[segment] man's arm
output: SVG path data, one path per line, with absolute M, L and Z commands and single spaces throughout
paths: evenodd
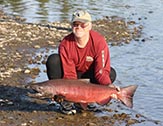
M 59 52 L 61 59 L 62 63 L 63 73 L 63 75 L 64 73 L 63 78 L 72 79 L 77 79 L 76 68 L 75 70 L 75 65 L 69 54 L 70 52 L 67 50 L 66 50 L 64 46 L 60 45 L 59 48 Z
M 105 41 L 101 41 L 103 42 L 100 42 L 96 56 L 95 61 L 95 77 L 98 82 L 103 85 L 106 85 L 111 84 L 110 75 L 110 55 L 108 46 L 106 42 Z

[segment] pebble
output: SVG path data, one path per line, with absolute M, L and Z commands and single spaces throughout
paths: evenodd
M 97 126 L 97 124 L 92 122 L 90 122 L 85 125 L 87 126 Z
M 39 45 L 35 45 L 34 47 L 35 49 L 39 49 L 41 47 Z
M 48 41 L 49 46 L 50 45 L 54 45 L 56 43 L 53 41 Z
M 86 117 L 88 114 L 85 112 L 83 112 L 82 115 L 84 117 Z
M 6 122 L 7 121 L 0 120 L 0 124 L 5 124 Z
M 27 68 L 24 72 L 25 74 L 29 74 L 31 71 L 28 69 Z
M 9 105 L 13 105 L 14 103 L 10 101 L 11 102 L 6 103 Z
M 22 123 L 21 126 L 27 126 L 27 123 Z
M 127 126 L 137 123 L 138 123 L 138 120 L 133 119 L 129 119 L 127 122 Z
M 135 117 L 138 118 L 142 117 L 142 115 L 140 114 L 136 114 Z

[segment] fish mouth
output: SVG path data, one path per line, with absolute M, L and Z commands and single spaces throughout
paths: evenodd
M 40 92 L 36 93 L 32 94 L 34 93 L 28 93 L 28 96 L 31 97 L 38 98 L 39 97 L 43 97 L 45 95 L 42 93 L 38 93 Z
M 36 98 L 42 98 L 40 99 L 48 98 L 52 98 L 52 94 L 47 93 L 43 92 L 39 92 L 36 90 L 32 89 L 32 92 L 30 92 L 27 94 L 29 97 Z

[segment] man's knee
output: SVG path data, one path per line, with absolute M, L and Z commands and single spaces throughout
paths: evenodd
M 111 82 L 113 83 L 115 81 L 116 77 L 116 73 L 115 69 L 111 67 L 110 76 Z
M 50 65 L 55 66 L 53 65 L 58 64 L 62 61 L 60 61 L 60 56 L 57 54 L 53 54 L 49 56 L 46 63 L 46 66 L 52 66 Z
M 60 57 L 58 54 L 53 54 L 49 56 L 46 63 L 47 73 L 48 78 L 51 79 L 57 79 L 62 78 L 63 74 L 62 70 L 62 66 L 61 62 Z

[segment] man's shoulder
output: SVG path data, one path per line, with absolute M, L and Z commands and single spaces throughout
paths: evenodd
M 102 44 L 103 45 L 107 44 L 106 43 L 106 41 L 105 37 L 98 32 L 93 30 L 91 30 L 90 33 L 92 40 L 96 47 L 97 46 L 98 46 Z
M 94 30 L 90 30 L 90 33 L 92 37 L 103 38 L 104 38 L 104 36 L 98 32 Z
M 92 41 L 92 45 L 94 46 L 91 46 L 95 48 L 94 49 L 96 53 L 97 54 L 107 46 L 107 43 L 105 37 L 103 36 L 99 33 L 95 31 L 91 30 L 90 34 L 91 34 Z
M 72 43 L 70 42 L 74 42 L 74 37 L 73 33 L 71 33 L 69 34 L 63 38 L 60 44 L 61 45 L 67 45 L 68 43 L 68 45 Z
M 75 34 L 71 33 L 69 34 L 63 38 L 63 40 L 68 41 L 74 41 L 74 35 Z

